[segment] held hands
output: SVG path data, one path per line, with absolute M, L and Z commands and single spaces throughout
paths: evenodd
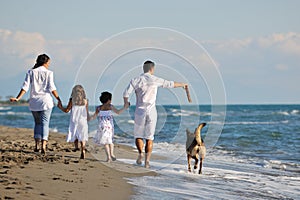
M 57 107 L 62 110 L 63 108 L 62 103 L 63 102 L 59 101 L 58 100 Z

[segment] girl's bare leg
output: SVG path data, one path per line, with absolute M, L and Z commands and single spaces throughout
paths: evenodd
M 107 156 L 107 160 L 105 161 L 110 162 L 111 160 L 110 149 L 109 144 L 105 144 L 105 151 Z
M 110 153 L 112 161 L 115 161 L 116 159 L 116 158 L 114 154 L 114 144 L 109 144 Z
M 81 146 L 81 154 L 80 158 L 83 159 L 85 159 L 85 141 L 82 141 L 80 142 Z M 77 141 L 78 143 L 78 140 Z M 78 147 L 78 146 L 77 145 L 77 147 Z
M 74 142 L 74 151 L 80 150 L 79 149 L 78 144 L 78 140 L 77 138 Z

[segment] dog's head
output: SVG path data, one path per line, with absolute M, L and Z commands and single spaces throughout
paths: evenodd
M 195 138 L 194 133 L 190 132 L 189 129 L 186 129 L 186 135 L 187 137 L 186 142 L 186 146 L 187 148 L 190 147 L 190 146 L 192 143 L 194 139 Z

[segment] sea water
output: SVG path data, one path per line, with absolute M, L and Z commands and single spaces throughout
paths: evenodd
M 171 105 L 165 106 L 157 105 L 158 119 L 153 154 L 164 158 L 151 161 L 151 170 L 157 172 L 158 176 L 146 176 L 128 179 L 131 184 L 135 185 L 136 194 L 131 199 L 299 199 L 300 193 L 300 105 L 229 105 L 222 109 L 214 110 L 212 106 L 206 105 L 199 105 L 185 106 Z M 187 173 L 187 164 L 185 150 L 185 128 L 189 128 L 192 132 L 200 122 L 206 122 L 207 126 L 202 129 L 202 137 L 207 144 L 207 154 L 203 166 L 203 172 L 200 176 L 196 170 L 191 173 Z M 5 126 L 33 128 L 33 118 L 27 107 L 21 107 L 15 106 L 7 107 L 1 106 L 0 111 L 0 124 Z M 134 106 L 131 106 L 129 110 L 122 114 L 115 116 L 115 142 L 134 146 L 133 132 L 133 124 Z M 54 131 L 65 133 L 68 131 L 69 115 L 54 108 L 51 119 L 50 128 Z M 221 132 L 213 143 L 208 139 L 214 130 L 214 126 L 222 126 Z M 89 131 L 91 138 L 97 129 L 97 121 L 89 122 Z M 117 158 L 121 162 L 134 164 L 135 160 Z M 95 107 L 91 106 L 90 109 L 91 115 Z

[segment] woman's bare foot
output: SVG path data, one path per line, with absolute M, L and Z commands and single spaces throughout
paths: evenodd
M 41 154 L 44 155 L 46 154 L 46 149 L 44 148 L 41 149 Z

